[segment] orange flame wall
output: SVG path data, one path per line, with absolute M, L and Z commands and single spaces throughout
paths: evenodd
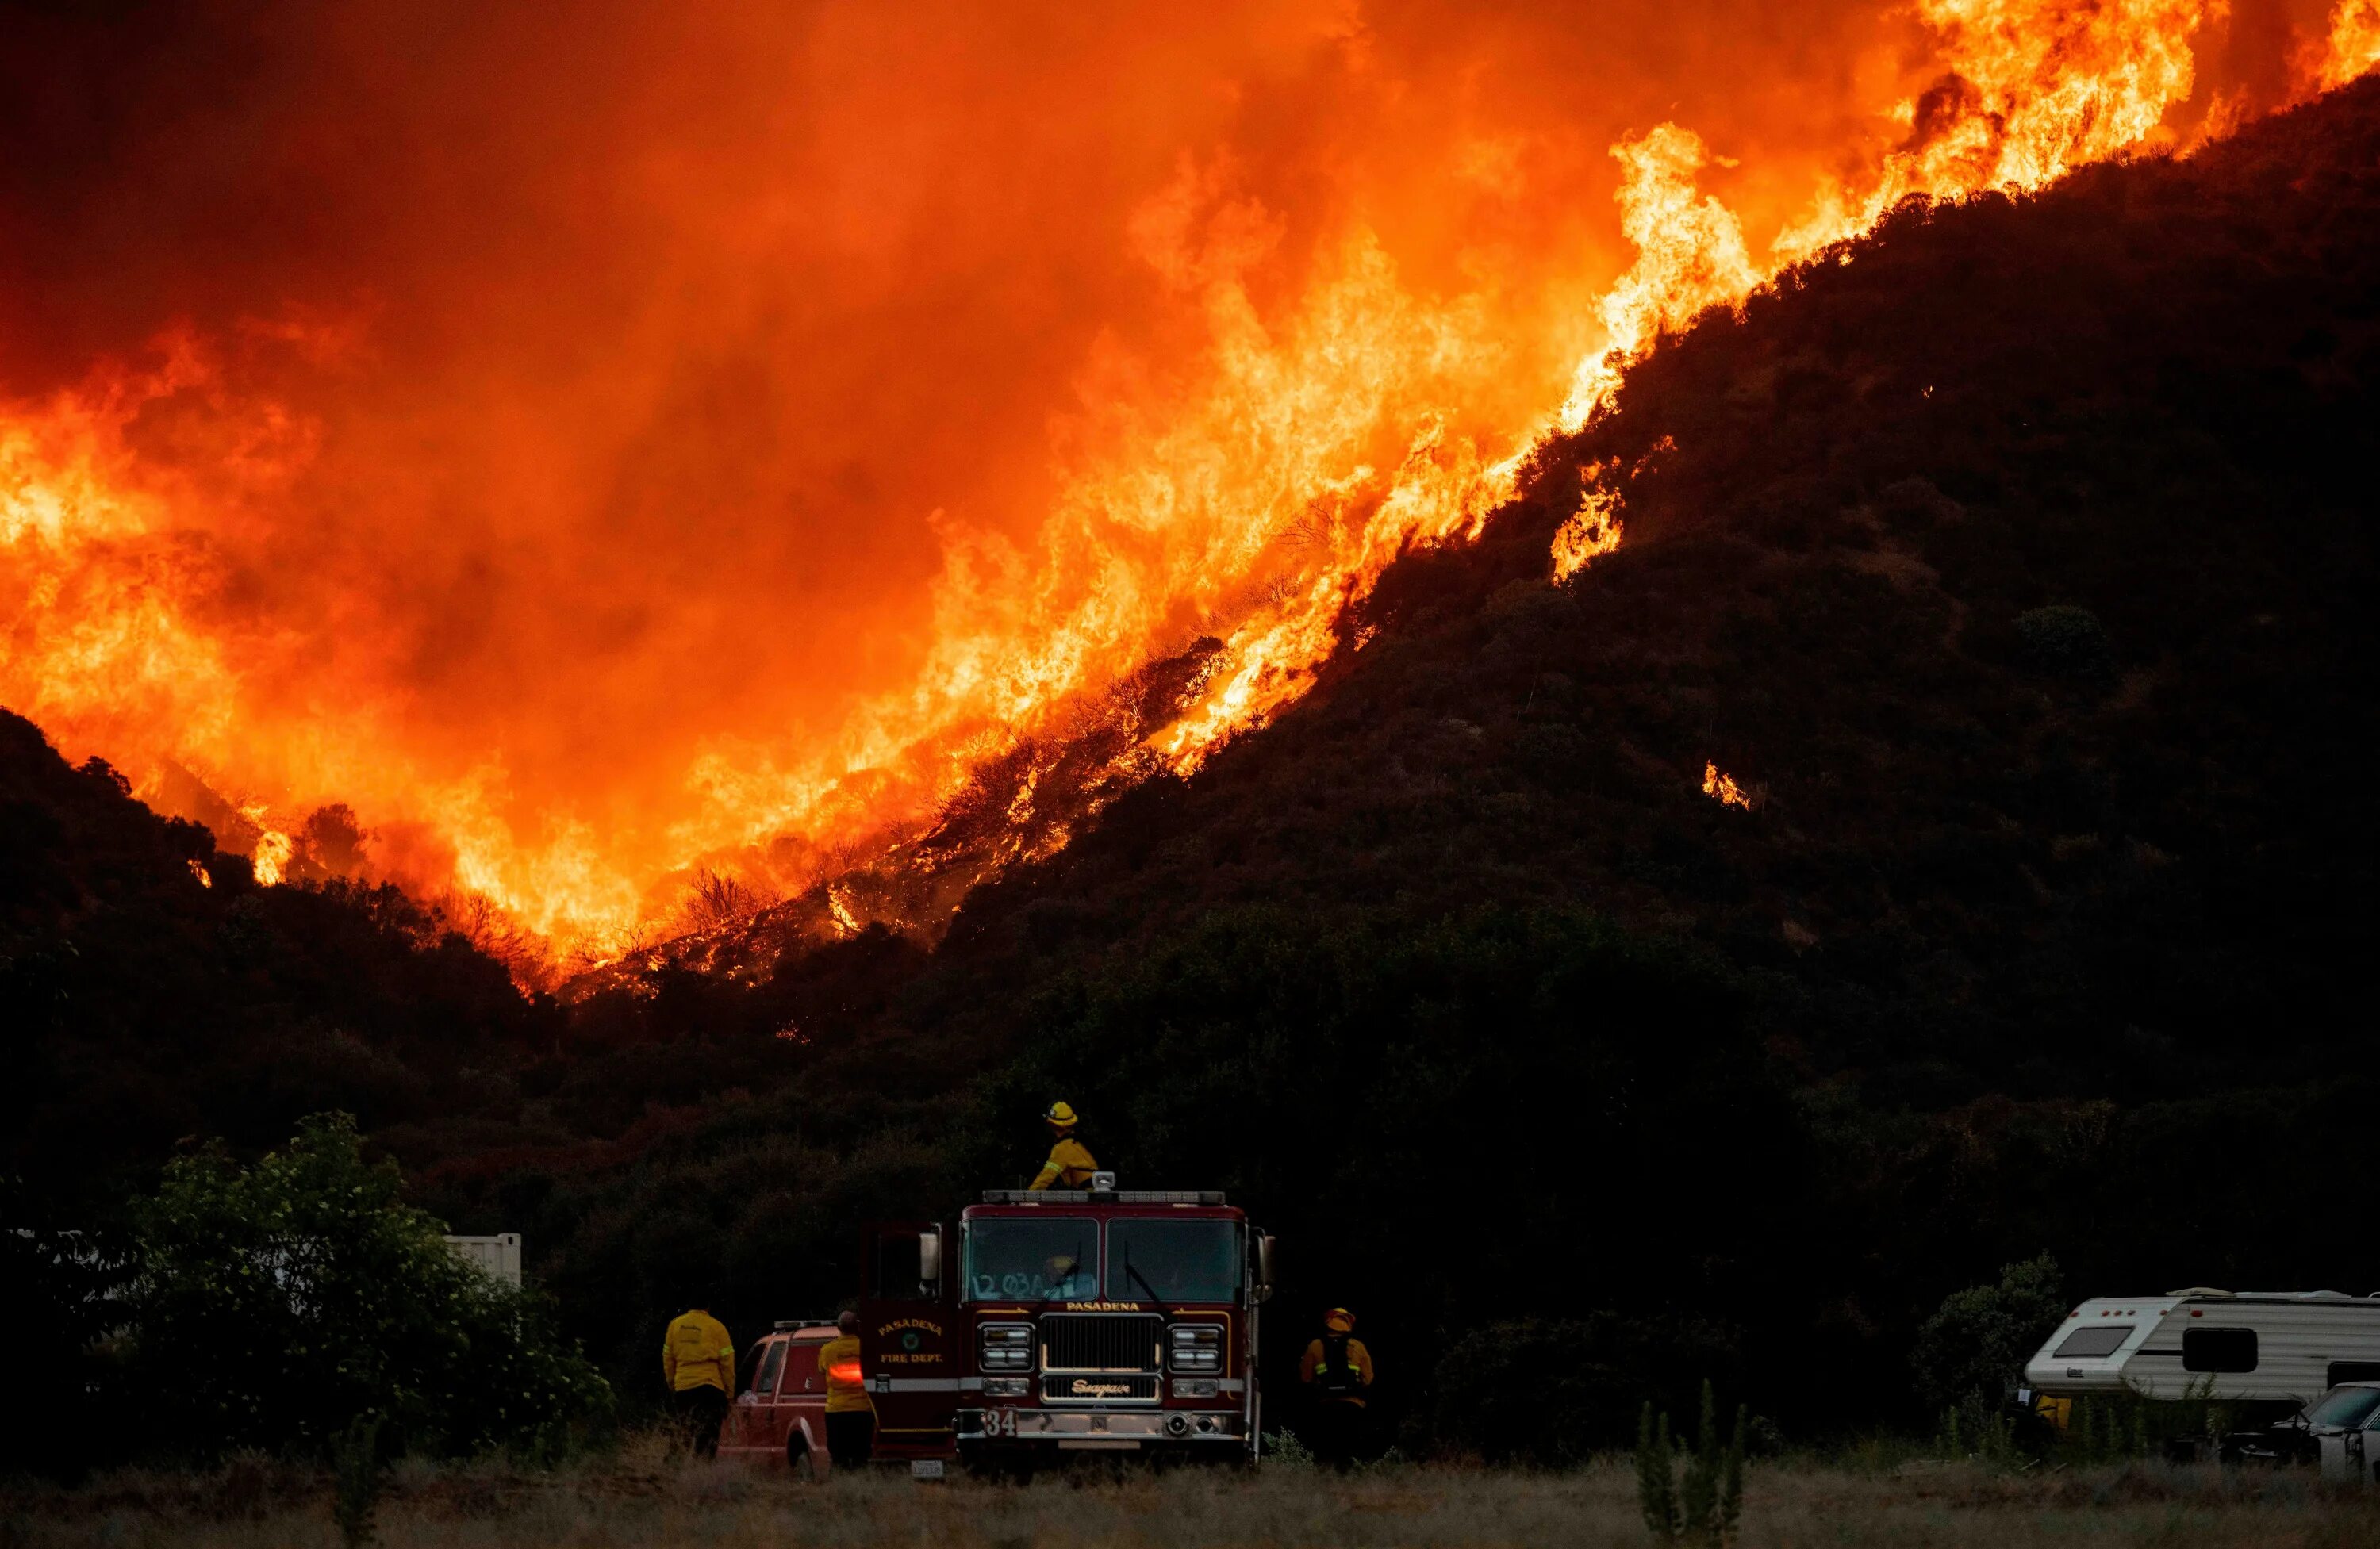
M 1187 768 L 1297 695 L 1334 641 L 1338 614 L 1402 548 L 1473 533 L 1535 437 L 1590 415 L 1649 340 L 1917 192 L 2038 186 L 2081 160 L 2177 145 L 2368 67 L 2380 31 L 2370 0 L 2253 9 L 2210 0 L 1921 0 L 1918 5 L 1207 4 L 1181 7 L 890 6 L 137 7 L 103 22 L 20 16 L 0 69 L 0 696 L 73 753 L 109 756 L 162 806 L 237 808 L 262 872 L 288 865 L 309 810 L 348 802 L 368 832 L 346 858 L 369 873 L 479 895 L 561 943 L 596 950 L 671 908 L 690 866 L 728 864 L 790 889 L 932 811 L 977 759 L 1088 712 L 1104 684 L 1204 636 L 1222 641 L 1191 713 L 1147 739 L 1137 767 Z M 1548 563 L 1567 574 L 1621 540 L 1625 514 L 1596 493 Z M 747 848 L 790 833 L 813 863 L 773 871 Z

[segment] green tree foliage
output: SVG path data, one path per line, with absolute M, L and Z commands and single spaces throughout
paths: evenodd
M 2021 1377 L 2023 1366 L 2067 1314 L 2062 1280 L 2056 1260 L 2046 1254 L 2004 1267 L 1997 1283 L 1972 1287 L 1951 1294 L 1919 1328 L 1912 1360 L 1920 1393 L 1936 1407 L 1959 1406 L 1973 1415 L 1997 1411 L 2006 1389 Z
M 130 1382 L 140 1394 L 144 1430 L 168 1447 L 210 1452 L 238 1446 L 324 1448 L 351 1425 L 367 1423 L 394 1448 L 451 1455 L 532 1443 L 555 1427 L 599 1419 L 610 1402 L 606 1384 L 552 1331 L 548 1308 L 460 1260 L 442 1240 L 440 1223 L 403 1203 L 395 1165 L 365 1161 L 351 1119 L 336 1114 L 309 1119 L 287 1147 L 244 1168 L 213 1147 L 171 1163 L 159 1192 L 133 1210 L 142 1272 L 129 1309 L 137 1349 Z

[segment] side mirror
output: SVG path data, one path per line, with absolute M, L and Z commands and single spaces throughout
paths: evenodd
M 1256 1297 L 1259 1302 L 1269 1300 L 1274 1288 L 1274 1237 L 1269 1233 L 1259 1234 L 1257 1244 Z
M 939 1228 L 929 1228 L 921 1233 L 918 1241 L 918 1271 L 921 1286 L 939 1289 L 941 1277 L 941 1240 Z

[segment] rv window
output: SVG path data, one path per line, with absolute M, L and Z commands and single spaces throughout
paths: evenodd
M 2053 1358 L 2077 1358 L 2102 1357 L 2112 1354 L 2127 1341 L 2139 1325 L 2131 1324 L 2118 1325 L 2102 1324 L 2075 1329 L 2052 1353 Z
M 2334 1387 L 2350 1383 L 2380 1381 L 2380 1361 L 2344 1361 L 2330 1362 L 2327 1368 L 2327 1383 Z
M 2360 1430 L 2380 1406 L 2380 1387 L 2350 1387 L 2331 1393 L 2316 1403 L 2307 1414 L 2307 1422 L 2313 1426 Z
M 2183 1364 L 2186 1371 L 2201 1373 L 2249 1373 L 2258 1369 L 2257 1334 L 2252 1329 L 2226 1328 L 2192 1328 L 2185 1331 L 2183 1340 Z

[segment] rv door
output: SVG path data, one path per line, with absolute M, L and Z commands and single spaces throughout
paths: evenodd
M 878 1456 L 898 1458 L 940 1457 L 953 1452 L 962 1354 L 955 1337 L 954 1301 L 942 1227 L 931 1222 L 879 1223 L 868 1228 L 863 1244 L 865 1272 L 859 1336 L 863 1371 L 876 1411 Z

